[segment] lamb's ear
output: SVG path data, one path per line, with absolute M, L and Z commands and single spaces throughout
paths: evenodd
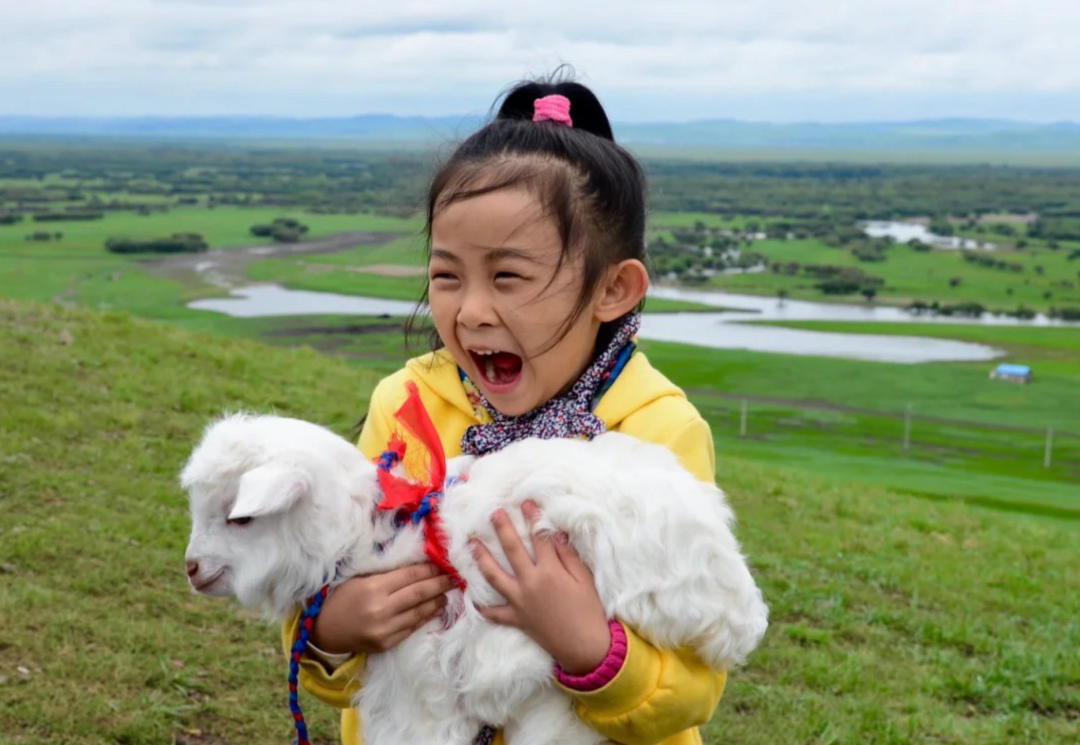
M 306 474 L 296 468 L 270 463 L 246 472 L 240 479 L 236 501 L 228 517 L 231 520 L 274 514 L 288 511 L 300 498 L 310 493 L 310 484 Z

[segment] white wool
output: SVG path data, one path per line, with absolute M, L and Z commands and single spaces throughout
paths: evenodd
M 510 745 L 607 742 L 576 717 L 569 699 L 552 684 L 552 659 L 520 631 L 487 623 L 476 609 L 504 601 L 482 576 L 466 544 L 471 537 L 483 541 L 506 570 L 510 570 L 489 519 L 496 508 L 506 509 L 521 536 L 529 535 L 519 507 L 527 498 L 536 501 L 543 515 L 541 529 L 564 531 L 593 574 L 604 609 L 658 648 L 691 648 L 714 670 L 741 665 L 765 633 L 768 612 L 731 529 L 735 518 L 719 488 L 693 478 L 666 448 L 614 432 L 589 441 L 526 439 L 484 458 L 460 457 L 448 462 L 449 474 L 468 476 L 449 487 L 440 505 L 451 561 L 468 585 L 464 593 L 450 592 L 450 608 L 461 611 L 452 627 L 444 631 L 436 619 L 387 653 L 368 656 L 356 703 L 369 745 L 468 745 L 484 722 L 503 727 Z M 424 559 L 421 530 L 408 524 L 395 534 L 392 516 L 375 510 L 380 495 L 375 468 L 349 442 L 314 424 L 282 417 L 233 415 L 210 425 L 180 476 L 188 492 L 193 526 L 186 559 L 199 565 L 191 584 L 206 594 L 235 596 L 244 605 L 279 620 L 319 589 L 342 562 L 339 581 L 351 576 L 382 571 Z M 227 521 L 253 517 L 245 526 Z M 393 539 L 381 554 L 374 546 Z

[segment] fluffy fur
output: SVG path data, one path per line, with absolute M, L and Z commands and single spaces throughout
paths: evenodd
M 437 619 L 388 653 L 368 656 L 357 701 L 366 741 L 372 745 L 468 745 L 484 722 L 503 727 L 510 745 L 607 742 L 577 719 L 570 700 L 552 682 L 552 659 L 521 632 L 486 622 L 476 608 L 505 602 L 482 576 L 466 545 L 472 536 L 485 543 L 505 569 L 510 570 L 489 520 L 496 508 L 505 508 L 523 538 L 530 534 L 518 507 L 528 498 L 537 502 L 543 515 L 541 530 L 564 530 L 594 576 L 605 609 L 658 648 L 691 647 L 714 669 L 738 666 L 758 644 L 767 627 L 767 609 L 731 531 L 734 517 L 719 488 L 692 477 L 666 448 L 613 432 L 588 442 L 572 440 L 524 440 L 485 458 L 460 457 L 449 461 L 449 474 L 469 477 L 450 486 L 441 504 L 451 560 L 467 583 L 465 592 L 452 591 L 447 613 L 456 620 L 448 630 Z M 339 581 L 353 575 L 383 571 L 423 559 L 422 534 L 410 524 L 395 533 L 392 516 L 374 509 L 380 498 L 375 469 L 349 442 L 314 424 L 282 417 L 233 415 L 210 425 L 180 476 L 189 496 L 193 529 L 185 559 L 199 566 L 189 579 L 195 591 L 233 597 L 279 621 L 327 581 L 340 561 Z M 394 538 L 381 554 L 373 546 Z

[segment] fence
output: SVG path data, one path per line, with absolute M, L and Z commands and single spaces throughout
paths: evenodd
M 1077 482 L 1080 503 L 1080 433 L 1076 432 L 947 419 L 919 413 L 916 402 L 899 411 L 886 411 L 694 390 L 691 394 L 696 404 L 712 425 L 717 441 L 736 436 L 748 443 L 755 441 L 862 455 L 888 455 L 952 466 L 975 466 L 979 471 L 1024 478 Z

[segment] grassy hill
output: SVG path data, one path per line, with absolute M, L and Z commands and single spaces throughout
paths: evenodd
M 207 418 L 227 409 L 272 410 L 321 422 L 344 434 L 363 411 L 376 374 L 308 350 L 279 349 L 244 340 L 215 338 L 127 317 L 0 299 L 0 503 L 0 740 L 27 745 L 95 743 L 221 745 L 290 741 L 284 675 L 275 629 L 225 603 L 196 597 L 188 591 L 181 567 L 189 522 L 175 477 Z M 1080 734 L 1080 574 L 1076 570 L 1077 524 L 914 499 L 873 487 L 835 485 L 795 471 L 760 466 L 724 456 L 718 474 L 740 517 L 739 533 L 772 609 L 771 631 L 746 670 L 735 672 L 705 739 L 711 743 L 1070 743 Z M 334 741 L 335 713 L 308 699 L 307 706 L 315 740 Z

